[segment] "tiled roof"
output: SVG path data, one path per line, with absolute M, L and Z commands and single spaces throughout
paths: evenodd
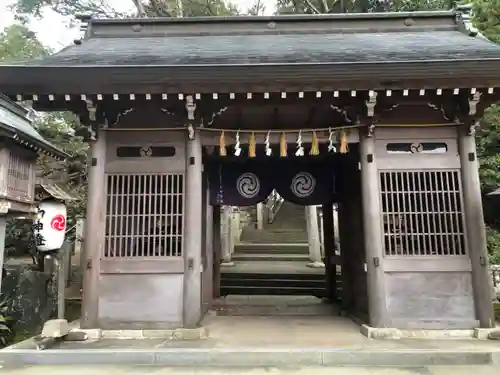
M 72 46 L 56 54 L 39 61 L 31 61 L 28 65 L 79 66 L 131 66 L 136 65 L 152 66 L 215 65 L 308 64 L 361 62 L 376 63 L 415 61 L 458 60 L 500 58 L 500 46 L 483 39 L 465 35 L 458 31 L 381 32 L 339 33 L 334 32 L 325 34 L 310 33 L 283 35 L 218 35 L 128 38 L 119 37 L 91 38 L 85 41 L 80 45 Z
M 299 85 L 303 81 L 317 86 L 318 82 L 342 89 L 362 88 L 379 89 L 388 87 L 413 88 L 429 87 L 435 84 L 440 88 L 461 83 L 461 87 L 466 87 L 469 81 L 477 87 L 494 87 L 499 81 L 500 47 L 469 30 L 460 13 L 448 12 L 413 12 L 403 13 L 320 15 L 311 16 L 229 17 L 166 19 L 91 20 L 85 39 L 55 54 L 42 59 L 0 66 L 0 85 L 8 95 L 28 94 L 131 93 L 172 92 L 178 90 L 193 92 L 219 87 L 243 87 L 250 82 L 267 85 L 273 82 L 282 90 L 285 82 Z
M 0 93 L 0 128 L 5 131 L 16 141 L 20 142 L 29 146 L 36 150 L 40 150 L 50 154 L 55 157 L 65 159 L 68 155 L 54 146 L 43 138 L 32 125 L 31 122 L 27 117 L 29 112 L 26 108 L 14 103 Z

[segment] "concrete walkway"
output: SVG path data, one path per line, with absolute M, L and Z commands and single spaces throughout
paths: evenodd
M 307 366 L 401 366 L 420 367 L 434 365 L 479 365 L 500 364 L 500 346 L 498 342 L 467 339 L 430 340 L 426 339 L 370 340 L 360 334 L 358 325 L 346 318 L 332 316 L 306 317 L 287 317 L 213 316 L 206 317 L 203 324 L 209 331 L 208 339 L 181 341 L 162 339 L 113 339 L 91 340 L 84 342 L 63 343 L 57 348 L 43 351 L 6 349 L 0 351 L 0 365 L 85 365 L 89 364 L 114 365 L 152 365 L 190 367 L 218 367 L 227 369 L 254 366 L 286 368 L 301 368 Z
M 80 366 L 62 367 L 36 366 L 38 367 L 14 368 L 5 368 L 0 371 L 7 372 L 11 375 L 69 375 L 140 375 L 144 374 L 153 375 L 313 375 L 409 375 L 500 375 L 500 366 L 486 366 L 440 367 L 398 368 L 348 367 L 331 367 L 327 368 L 321 367 L 286 368 L 275 368 L 271 367 L 261 368 L 199 368 L 186 368 L 143 366 L 128 367 L 120 366 Z

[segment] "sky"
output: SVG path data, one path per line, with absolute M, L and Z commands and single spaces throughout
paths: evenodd
M 41 20 L 33 20 L 30 25 L 31 30 L 37 33 L 39 40 L 45 45 L 55 50 L 58 50 L 72 43 L 80 34 L 78 28 L 69 29 L 69 20 L 51 11 L 45 11 Z M 14 22 L 14 17 L 12 13 L 8 11 L 8 5 L 13 3 L 15 0 L 0 0 L 0 31 Z M 131 0 L 105 0 L 116 9 L 120 11 L 125 11 L 133 9 Z M 254 0 L 233 0 L 232 2 L 237 5 L 240 9 L 247 9 L 253 4 Z M 266 14 L 272 14 L 274 11 L 275 0 L 262 0 L 266 7 Z

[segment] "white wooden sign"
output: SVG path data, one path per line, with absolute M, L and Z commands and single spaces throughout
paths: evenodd
M 34 229 L 37 248 L 40 251 L 48 251 L 60 249 L 62 246 L 65 238 L 67 211 L 66 205 L 63 203 L 50 201 L 48 202 L 40 202 L 39 207 L 38 216 L 34 223 Z

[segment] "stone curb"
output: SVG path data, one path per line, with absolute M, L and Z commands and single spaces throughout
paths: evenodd
M 105 339 L 151 339 L 182 340 L 194 340 L 207 339 L 209 335 L 207 328 L 203 327 L 191 329 L 181 328 L 169 330 L 114 330 L 92 329 L 81 329 L 77 328 L 70 331 L 75 332 L 83 332 L 87 334 L 88 339 L 94 340 Z
M 411 338 L 416 339 L 473 339 L 486 340 L 490 339 L 492 334 L 498 332 L 500 328 L 483 329 L 479 328 L 473 329 L 440 330 L 410 329 L 406 330 L 393 328 L 374 328 L 364 324 L 360 328 L 360 332 L 369 339 L 388 340 Z
M 140 339 L 158 339 L 186 341 L 193 340 L 203 340 L 208 338 L 209 334 L 208 328 L 203 327 L 199 327 L 201 328 L 189 329 L 182 328 L 169 330 L 114 330 L 88 329 L 72 328 L 69 332 L 82 332 L 86 334 L 88 340 L 115 339 Z M 2 349 L 5 351 L 28 350 L 36 350 L 35 336 Z
M 43 351 L 15 350 L 0 351 L 0 363 L 7 365 L 77 365 L 91 363 L 97 365 L 157 365 L 186 367 L 201 366 L 224 367 L 248 367 L 275 366 L 279 367 L 300 366 L 387 366 L 423 367 L 439 365 L 449 366 L 472 365 L 487 365 L 500 363 L 500 352 L 493 352 L 406 350 L 365 351 L 359 350 L 287 349 L 252 350 L 238 349 L 231 350 L 213 349 L 165 349 L 131 350 L 100 349 L 52 350 Z

